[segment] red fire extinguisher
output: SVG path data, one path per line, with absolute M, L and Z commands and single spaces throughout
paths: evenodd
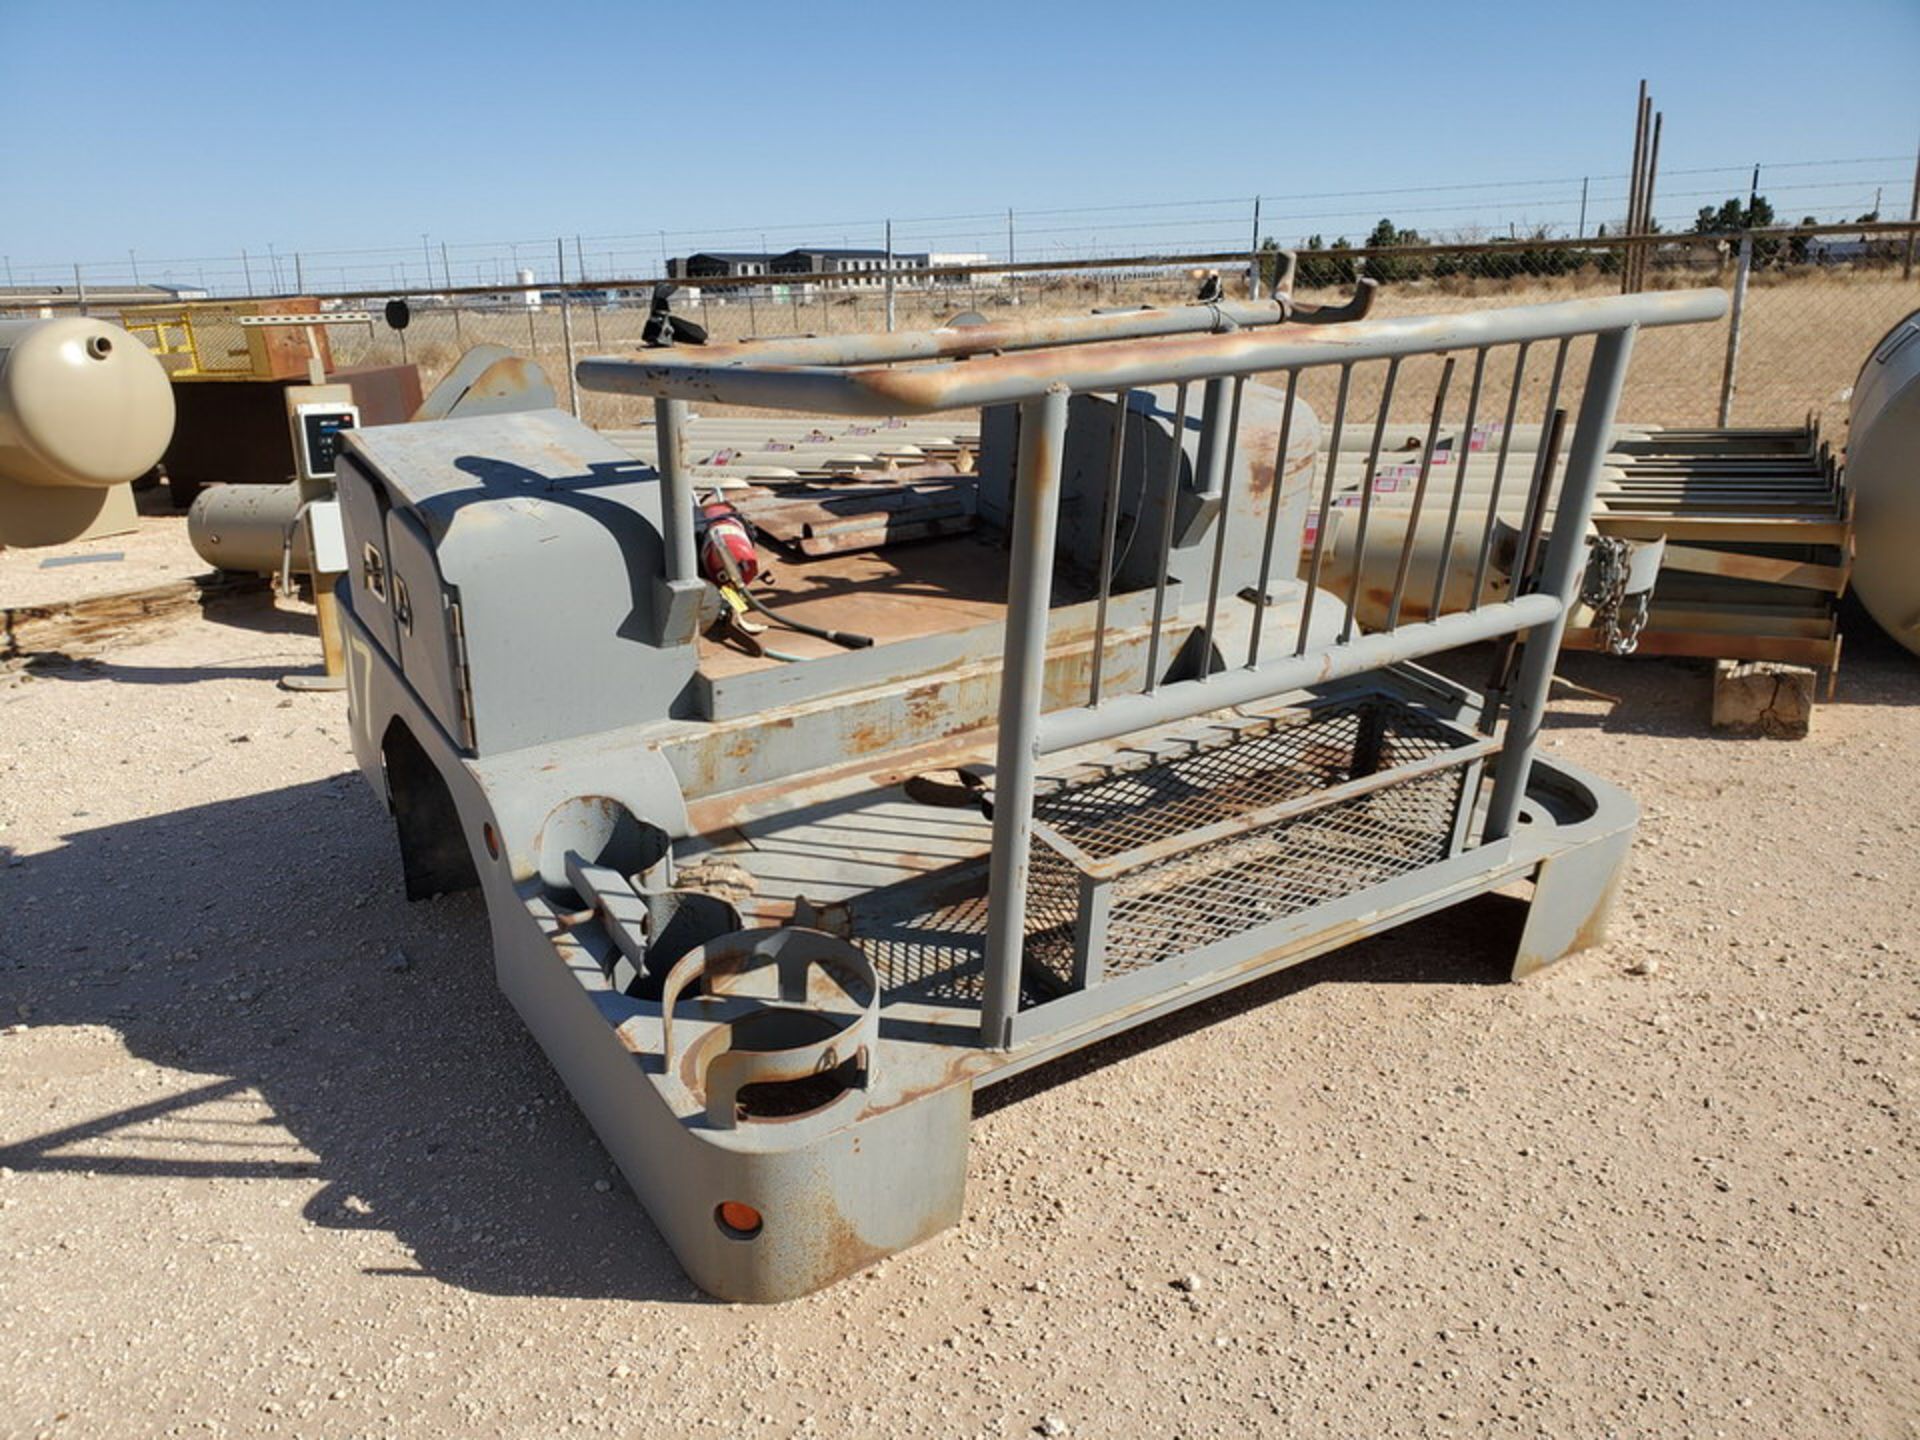
M 755 540 L 750 526 L 734 507 L 716 494 L 714 499 L 701 506 L 698 519 L 701 571 L 705 578 L 717 585 L 732 585 L 744 588 L 758 576 L 760 565 Z

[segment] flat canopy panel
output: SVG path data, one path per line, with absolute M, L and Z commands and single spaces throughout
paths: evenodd
M 481 500 L 513 502 L 523 494 L 528 501 L 657 478 L 652 468 L 556 409 L 367 428 L 347 432 L 346 445 L 366 457 L 375 473 L 381 475 L 395 504 L 413 510 L 436 540 L 444 537 L 456 512 Z

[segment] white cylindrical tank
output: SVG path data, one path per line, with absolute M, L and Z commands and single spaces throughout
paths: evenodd
M 119 327 L 91 318 L 71 317 L 48 320 L 0 321 L 0 479 L 44 487 L 104 488 L 140 477 L 159 461 L 171 437 L 175 405 L 167 374 L 146 347 Z
M 1854 563 L 1851 584 L 1874 619 L 1903 646 L 1920 654 L 1920 310 L 1893 327 L 1866 358 L 1852 394 L 1846 472 L 1854 497 Z

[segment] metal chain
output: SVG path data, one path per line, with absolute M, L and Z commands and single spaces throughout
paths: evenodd
M 1594 626 L 1600 631 L 1606 653 L 1622 656 L 1634 653 L 1648 617 L 1648 593 L 1644 591 L 1628 596 L 1633 545 L 1621 538 L 1600 536 L 1589 539 L 1590 561 L 1583 579 L 1581 598 L 1594 612 Z

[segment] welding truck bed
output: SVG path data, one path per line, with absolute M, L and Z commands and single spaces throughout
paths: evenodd
M 973 1091 L 1277 969 L 1515 881 L 1532 885 L 1516 975 L 1597 940 L 1636 821 L 1626 793 L 1535 752 L 1553 656 L 1586 559 L 1585 513 L 1637 327 L 1713 318 L 1723 298 L 1708 290 L 1408 320 L 1313 324 L 1285 298 L 962 329 L 674 348 L 583 362 L 580 382 L 656 401 L 652 463 L 552 410 L 368 429 L 349 435 L 339 475 L 354 570 L 341 587 L 354 743 L 360 765 L 393 810 L 410 895 L 480 885 L 491 921 L 494 971 L 690 1276 L 716 1296 L 770 1302 L 810 1292 L 959 1221 Z M 1438 417 L 1457 361 L 1480 369 L 1524 346 L 1576 347 L 1585 366 L 1547 399 L 1576 416 L 1559 505 L 1506 598 L 1365 634 L 1316 579 L 1331 487 L 1315 465 L 1321 423 L 1301 396 L 1303 376 L 1325 367 L 1340 379 L 1329 439 L 1362 444 L 1374 420 L 1346 413 L 1353 368 L 1431 356 Z M 732 603 L 700 519 L 711 504 L 687 460 L 694 404 L 784 408 L 820 416 L 957 413 L 979 448 L 905 477 L 789 476 L 735 502 L 765 520 L 753 612 Z M 1504 662 L 1488 695 L 1470 692 L 1418 663 L 1445 648 L 1491 639 Z M 792 618 L 872 642 L 831 642 L 783 627 Z

